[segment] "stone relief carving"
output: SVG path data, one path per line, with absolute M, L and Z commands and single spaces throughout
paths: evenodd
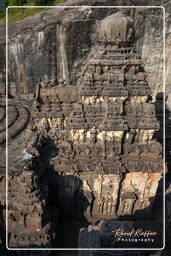
M 29 135 L 36 139 L 26 148 L 30 158 L 21 174 L 10 178 L 9 191 L 10 202 L 9 207 L 9 231 L 11 235 L 9 243 L 11 247 L 21 247 L 34 245 L 50 247 L 54 232 L 52 224 L 58 221 L 58 211 L 67 216 L 85 217 L 88 221 L 95 223 L 101 220 L 109 220 L 132 215 L 138 216 L 138 212 L 142 210 L 145 216 L 150 216 L 152 205 L 162 173 L 162 147 L 154 138 L 154 133 L 160 128 L 157 119 L 154 105 L 150 99 L 151 91 L 146 79 L 147 75 L 143 69 L 141 57 L 136 53 L 132 45 L 133 33 L 133 20 L 120 11 L 102 20 L 99 27 L 99 34 L 97 51 L 91 58 L 87 58 L 87 62 L 78 76 L 78 81 L 75 86 L 66 84 L 64 79 L 48 81 L 46 77 L 37 86 L 36 96 L 30 112 L 23 104 L 9 105 L 10 110 L 9 127 L 9 138 L 15 138 L 26 129 Z M 57 202 L 53 210 L 49 210 L 47 203 L 52 184 L 56 192 Z M 4 108 L 3 101 L 0 106 L 1 111 L 0 136 L 0 143 L 5 143 Z M 43 197 L 38 196 L 42 188 L 34 189 L 34 184 L 40 183 L 49 171 L 53 179 L 43 184 Z M 56 156 L 49 156 L 48 150 L 44 152 L 48 144 L 53 144 L 57 152 Z M 45 212 L 50 223 L 42 224 L 42 219 Z M 18 201 L 19 193 L 23 196 Z M 56 217 L 52 216 L 55 211 Z M 55 174 L 51 174 L 52 169 Z

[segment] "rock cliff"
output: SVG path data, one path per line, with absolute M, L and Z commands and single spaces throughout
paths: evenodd
M 112 211 L 111 193 L 106 194 L 105 184 L 115 184 L 114 195 L 119 194 L 125 203 L 119 204 L 115 197 L 117 211 L 113 216 L 131 215 L 136 209 L 145 209 L 144 215 L 149 215 L 148 199 L 154 201 L 154 210 L 156 202 L 161 202 L 162 196 L 161 187 L 157 185 L 160 178 L 161 166 L 156 168 L 155 161 L 161 162 L 159 141 L 162 145 L 163 91 L 163 9 L 145 8 L 125 9 L 126 14 L 134 21 L 133 45 L 136 55 L 128 47 L 123 52 L 121 57 L 137 59 L 136 54 L 142 58 L 143 67 L 148 75 L 146 79 L 142 70 L 123 70 L 127 83 L 126 88 L 120 88 L 123 81 L 121 71 L 117 71 L 119 76 L 105 78 L 105 72 L 110 74 L 110 68 L 98 70 L 97 65 L 104 65 L 100 60 L 107 60 L 110 54 L 113 62 L 120 61 L 117 51 L 109 49 L 104 52 L 98 48 L 100 22 L 115 13 L 118 8 L 92 8 L 86 6 L 134 5 L 161 5 L 161 2 L 133 1 L 84 1 L 67 1 L 64 5 L 88 5 L 81 8 L 76 8 L 63 7 L 46 11 L 14 24 L 9 24 L 9 107 L 9 175 L 9 194 L 12 198 L 17 196 L 19 206 L 11 200 L 9 206 L 10 210 L 9 223 L 12 234 L 10 238 L 10 247 L 22 247 L 31 245 L 48 247 L 56 246 L 78 246 L 77 233 L 81 227 L 86 234 L 87 221 L 96 221 L 100 219 L 110 219 L 108 212 Z M 136 148 L 137 154 L 142 156 L 141 175 L 140 179 L 149 190 L 150 182 L 155 180 L 155 184 L 149 194 L 145 196 L 145 201 L 137 201 L 137 184 L 139 177 L 136 173 L 136 163 L 129 162 L 128 152 L 135 160 L 134 149 L 134 144 L 128 148 L 126 143 L 119 141 L 113 142 L 117 146 L 112 148 L 112 135 L 118 139 L 123 136 L 119 133 L 131 129 L 130 139 L 134 140 L 134 130 L 139 128 L 146 131 L 140 132 L 139 143 L 144 143 L 145 138 L 153 138 L 159 140 L 149 147 Z M 170 136 L 170 102 L 171 92 L 169 88 L 170 76 L 169 72 L 170 34 L 170 1 L 163 1 L 166 11 L 166 90 L 167 94 L 166 111 L 167 144 L 166 159 L 170 168 L 169 158 L 170 150 L 169 140 Z M 1 117 L 2 130 L 0 134 L 2 155 L 4 153 L 5 143 L 5 102 L 3 97 L 5 90 L 5 42 L 4 38 L 5 28 L 1 25 L 0 61 Z M 144 100 L 142 91 L 134 92 L 130 93 L 132 80 L 148 83 L 145 94 L 153 97 Z M 97 86 L 104 80 L 112 80 L 120 82 L 120 87 L 113 92 L 108 88 L 98 91 Z M 73 244 L 65 244 L 63 232 L 60 239 L 58 235 L 53 239 L 53 234 L 58 234 L 57 229 L 64 230 L 75 227 L 69 236 L 73 236 L 74 240 Z M 134 110 L 134 103 L 140 112 L 147 114 L 140 128 L 137 113 L 135 120 L 129 119 Z M 108 126 L 106 133 L 110 138 L 110 142 L 101 148 L 101 142 L 107 140 L 99 131 L 103 129 Z M 5 162 L 1 158 L 1 185 L 3 189 L 5 177 Z M 147 166 L 142 157 L 148 155 L 148 150 L 154 153 L 150 161 L 155 163 Z M 115 163 L 113 168 L 104 154 L 105 151 L 112 154 Z M 81 144 L 84 139 L 85 131 L 88 143 L 97 146 L 85 149 L 86 139 L 80 149 L 77 144 Z M 28 196 L 24 212 L 22 206 L 25 199 L 19 196 L 21 192 Z M 96 88 L 91 92 L 91 80 L 96 81 Z M 89 68 L 90 64 L 95 67 L 93 79 Z M 2 195 L 1 206 L 4 212 L 5 203 Z M 74 218 L 73 223 L 67 223 L 67 217 Z M 142 98 L 141 104 L 136 99 L 130 100 L 136 96 Z M 95 169 L 95 174 L 90 174 L 91 168 Z M 167 187 L 170 182 L 168 172 L 167 177 Z M 128 94 L 127 106 L 123 107 Z M 92 158 L 90 167 L 87 157 Z M 102 183 L 100 198 L 98 190 Z M 105 157 L 102 162 L 97 156 Z M 77 136 L 77 131 L 85 130 Z M 90 178 L 94 175 L 94 185 Z M 83 211 L 87 211 L 85 216 L 81 216 Z M 37 221 L 33 225 L 32 221 L 35 217 Z M 168 189 L 167 198 L 169 199 L 170 190 Z M 61 223 L 55 224 L 59 217 Z M 62 131 L 69 130 L 69 135 Z M 116 174 L 112 168 L 119 170 Z M 86 155 L 80 156 L 84 150 Z M 75 176 L 75 172 L 83 173 Z M 148 178 L 144 175 L 147 170 Z M 134 206 L 130 209 L 130 202 Z M 168 216 L 170 208 L 168 202 Z M 37 229 L 37 233 L 30 233 Z M 71 161 L 70 151 L 73 155 Z M 140 191 L 142 195 L 146 192 Z M 137 107 L 141 105 L 142 109 Z M 131 179 L 133 183 L 129 184 Z M 110 100 L 106 101 L 109 96 Z

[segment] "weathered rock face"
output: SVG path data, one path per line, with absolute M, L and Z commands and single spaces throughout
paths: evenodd
M 157 120 L 162 121 L 162 99 L 159 94 L 154 105 L 156 94 L 163 91 L 162 86 L 162 48 L 163 44 L 162 33 L 158 33 L 162 28 L 162 9 L 134 9 L 128 10 L 127 17 L 123 14 L 115 14 L 117 9 L 65 8 L 58 10 L 51 10 L 9 27 L 9 84 L 10 94 L 15 98 L 9 100 L 9 135 L 10 139 L 9 154 L 14 156 L 9 158 L 9 194 L 11 198 L 9 208 L 9 230 L 11 234 L 9 242 L 10 247 L 25 247 L 29 246 L 44 247 L 73 247 L 82 246 L 78 241 L 78 229 L 88 226 L 88 222 L 122 218 L 151 218 L 152 208 L 162 171 L 161 146 L 153 137 L 162 138 L 162 131 Z M 4 120 L 5 116 L 4 99 L 1 104 L 2 129 L 0 135 L 3 150 L 5 139 L 5 131 Z M 64 242 L 68 226 L 71 230 L 74 242 L 68 246 Z M 113 4 L 113 1 L 92 1 L 93 5 Z M 4 95 L 4 71 L 2 67 L 1 80 L 1 94 Z M 0 65 L 4 67 L 4 57 L 2 57 Z M 118 27 L 113 30 L 113 19 Z M 26 165 L 24 157 L 31 159 Z M 1 163 L 3 173 L 5 169 L 5 163 Z M 166 25 L 170 25 L 168 16 Z M 74 221 L 68 223 L 68 217 Z M 134 28 L 132 19 L 136 20 Z M 18 204 L 12 199 L 17 198 Z M 58 235 L 61 231 L 65 234 Z
M 12 202 L 9 206 L 9 230 L 11 234 L 9 244 L 12 247 L 43 246 L 52 246 L 48 240 L 53 241 L 53 236 L 57 240 L 58 234 L 48 225 L 42 226 L 42 218 L 45 213 L 47 223 L 50 209 L 46 207 L 43 202 L 51 205 L 52 195 L 55 191 L 52 186 L 57 185 L 57 197 L 54 201 L 54 205 L 60 212 L 60 216 L 71 216 L 84 223 L 88 221 L 93 222 L 104 219 L 116 219 L 121 216 L 138 218 L 150 217 L 152 204 L 155 196 L 162 170 L 161 153 L 161 145 L 153 139 L 154 132 L 159 128 L 155 114 L 155 106 L 150 101 L 150 89 L 148 85 L 140 56 L 134 50 L 132 46 L 133 40 L 133 20 L 124 14 L 118 12 L 106 18 L 100 23 L 97 38 L 98 43 L 90 53 L 78 77 L 77 86 L 69 85 L 67 81 L 67 72 L 63 61 L 63 79 L 50 81 L 47 80 L 38 84 L 36 92 L 36 99 L 32 107 L 31 124 L 30 130 L 37 131 L 38 136 L 31 145 L 31 157 L 39 158 L 36 162 L 32 160 L 31 167 L 33 174 L 29 175 L 30 165 L 25 166 L 25 170 L 17 177 L 11 179 L 9 189 L 9 197 L 19 199 L 23 204 Z M 39 192 L 34 183 L 34 174 L 37 170 L 37 177 L 44 175 L 48 169 L 56 173 L 55 184 L 50 178 L 45 199 L 38 196 Z M 43 153 L 37 149 L 42 148 L 39 136 L 52 140 L 59 152 L 55 158 L 44 155 L 46 161 L 42 159 Z M 18 122 L 11 137 L 17 137 L 17 133 L 26 127 L 23 123 Z M 21 196 L 19 196 L 19 191 L 28 196 L 25 203 Z M 41 161 L 50 163 L 42 168 Z M 15 119 L 10 118 L 13 125 Z M 25 98 L 30 95 L 25 92 Z M 46 185 L 42 189 L 46 192 Z M 133 120 L 129 119 L 132 114 Z M 27 146 L 27 155 L 29 149 Z
M 35 19 L 28 18 L 25 22 L 9 26 L 9 53 L 10 65 L 9 63 L 10 83 L 10 87 L 17 86 L 17 94 L 21 94 L 24 92 L 35 92 L 35 84 L 46 75 L 49 79 L 60 78 L 66 75 L 65 79 L 69 79 L 70 83 L 74 84 L 76 80 L 75 76 L 79 70 L 80 64 L 85 58 L 89 52 L 91 45 L 96 41 L 96 20 L 99 20 L 112 13 L 113 9 L 104 9 L 102 10 L 86 8 L 77 10 L 64 8 L 52 10 L 36 16 Z M 162 86 L 163 82 L 162 73 L 157 71 L 162 69 L 162 58 L 163 40 L 161 30 L 162 30 L 163 10 L 158 8 L 156 12 L 154 9 L 137 9 L 128 10 L 131 16 L 135 18 L 137 30 L 136 37 L 136 48 L 140 53 L 145 63 L 145 68 L 149 75 L 148 77 L 150 86 L 153 88 L 153 95 L 162 90 Z M 104 5 L 113 5 L 113 1 L 108 1 L 108 3 L 104 1 Z M 166 85 L 169 84 L 169 75 L 166 80 Z M 169 42 L 169 37 L 166 41 L 166 47 Z M 91 5 L 98 5 L 95 1 Z M 120 4 L 124 4 L 121 0 Z M 63 16 L 62 20 L 59 16 Z M 16 68 L 19 72 L 15 72 Z M 151 52 L 154 54 L 147 54 Z

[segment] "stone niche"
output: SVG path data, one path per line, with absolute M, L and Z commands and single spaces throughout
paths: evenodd
M 135 218 L 140 219 L 152 217 L 152 206 L 161 176 L 161 173 L 153 173 L 133 172 L 135 173 L 117 174 L 89 174 L 87 173 L 78 175 L 75 179 L 68 172 L 61 181 L 59 185 L 61 198 L 61 202 L 64 211 L 66 211 L 71 214 L 74 209 L 74 205 L 77 205 L 77 215 L 83 215 L 91 222 L 95 223 L 100 220 L 105 220 L 118 219 L 120 216 L 124 219 L 133 219 Z

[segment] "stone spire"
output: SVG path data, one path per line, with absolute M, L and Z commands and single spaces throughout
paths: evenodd
M 156 117 L 155 110 L 155 105 L 150 102 L 151 91 L 146 79 L 146 75 L 141 57 L 136 52 L 130 43 L 134 25 L 132 19 L 121 12 L 117 12 L 101 21 L 100 28 L 100 32 L 101 42 L 94 55 L 89 56 L 87 63 L 80 76 L 77 86 L 79 89 L 77 103 L 74 103 L 72 112 L 66 120 L 66 129 L 68 130 L 71 145 L 63 142 L 58 156 L 55 161 L 55 171 L 67 173 L 78 172 L 83 182 L 87 182 L 93 192 L 94 198 L 92 209 L 92 214 L 87 213 L 89 208 L 85 214 L 89 220 L 111 219 L 117 216 L 134 214 L 136 210 L 142 211 L 145 207 L 148 208 L 146 215 L 150 214 L 151 205 L 148 203 L 153 201 L 162 170 L 161 145 L 153 139 L 155 131 L 159 129 L 159 124 Z M 109 182 L 111 185 L 111 191 L 109 191 Z M 141 203 L 143 197 L 145 204 Z M 90 189 L 85 187 L 85 191 Z M 68 159 L 72 159 L 69 163 Z M 73 166 L 77 166 L 76 170 Z M 145 192 L 147 196 L 144 197 Z M 72 144 L 72 150 L 70 150 Z
M 75 195 L 78 190 L 78 183 L 67 176 L 79 177 L 83 185 L 78 201 L 80 214 L 83 207 L 82 192 L 90 204 L 85 210 L 84 214 L 88 220 L 116 219 L 120 216 L 129 215 L 134 215 L 136 211 L 142 211 L 147 208 L 144 214 L 149 215 L 161 175 L 163 166 L 161 153 L 162 149 L 160 143 L 154 139 L 155 132 L 160 128 L 156 117 L 155 106 L 151 101 L 151 92 L 141 58 L 132 46 L 133 24 L 132 19 L 121 12 L 117 12 L 101 21 L 99 33 L 100 37 L 96 51 L 92 51 L 88 57 L 86 64 L 81 70 L 78 81 L 76 86 L 63 85 L 61 80 L 57 86 L 44 85 L 39 89 L 40 109 L 37 113 L 39 118 L 48 118 L 56 136 L 55 142 L 60 151 L 53 161 L 54 170 L 60 175 L 66 176 L 70 183 L 70 191 L 62 181 L 60 189 L 61 195 L 69 193 L 72 200 L 66 204 L 60 195 L 61 208 L 67 208 L 68 215 L 73 207 Z
M 108 42 L 113 44 L 120 43 L 124 43 L 129 41 L 131 37 L 133 32 L 133 28 L 134 24 L 133 19 L 127 16 L 119 9 L 117 12 L 107 17 L 101 21 L 99 31 L 99 40 L 104 42 L 108 43 Z

